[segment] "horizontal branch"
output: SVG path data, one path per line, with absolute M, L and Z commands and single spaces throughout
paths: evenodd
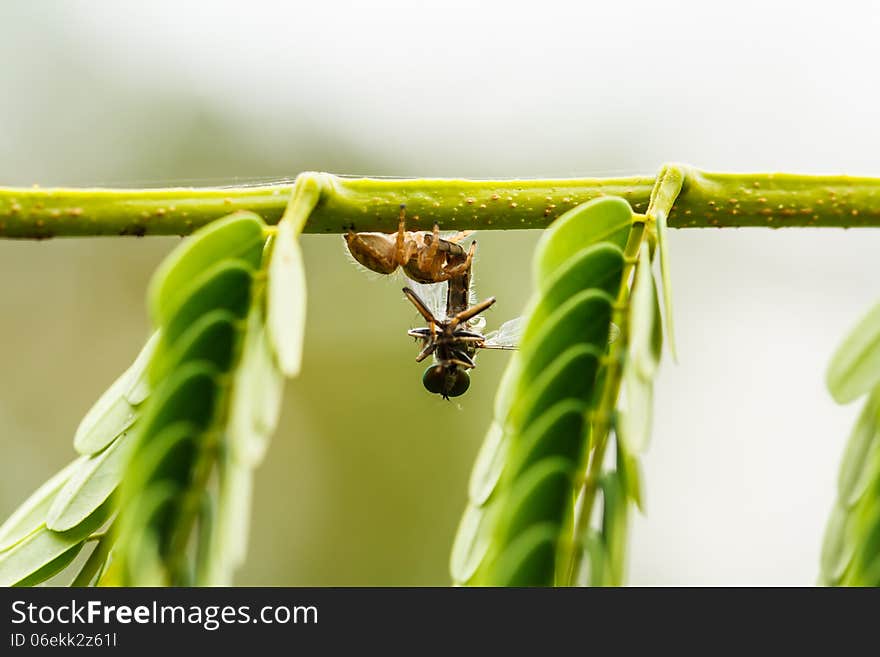
M 405 204 L 410 229 L 429 229 L 436 222 L 443 230 L 543 228 L 568 209 L 596 197 L 612 195 L 624 197 L 637 212 L 645 212 L 655 178 L 645 177 L 519 180 L 397 179 L 350 178 L 305 172 L 319 184 L 322 196 L 306 225 L 305 233 L 340 233 L 348 231 L 395 231 L 400 204 Z M 197 228 L 236 210 L 252 210 L 273 224 L 281 217 L 294 184 L 214 188 L 124 189 L 0 188 L 0 237 L 38 239 L 58 236 L 147 235 L 189 234 Z M 778 174 L 718 174 L 681 166 L 685 181 L 667 221 L 670 227 L 843 227 L 880 226 L 880 178 Z

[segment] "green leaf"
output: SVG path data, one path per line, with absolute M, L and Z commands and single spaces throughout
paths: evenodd
M 580 569 L 576 578 L 577 585 L 583 587 L 591 586 L 596 587 L 606 586 L 611 577 L 608 571 L 606 550 L 602 537 L 596 529 L 588 529 L 582 543 L 582 557 L 580 561 Z
M 248 328 L 242 355 L 234 376 L 230 402 L 229 441 L 236 458 L 253 467 L 262 461 L 268 448 L 269 440 L 276 427 L 280 414 L 283 391 L 284 377 L 275 363 L 262 319 L 263 315 L 258 307 L 251 311 L 248 321 Z
M 587 246 L 574 253 L 547 277 L 537 281 L 542 302 L 550 309 L 555 308 L 573 295 L 586 289 L 599 289 L 613 297 L 617 294 L 624 263 L 623 251 L 616 245 L 607 241 Z
M 873 560 L 870 564 L 866 564 L 865 568 L 865 572 L 862 578 L 864 586 L 875 588 L 880 586 L 880 558 L 876 557 Z
M 281 415 L 284 389 L 284 376 L 274 359 L 265 327 L 261 319 L 253 329 L 252 352 L 246 354 L 240 368 L 252 368 L 250 385 L 256 396 L 253 407 L 252 419 L 253 425 L 262 438 L 260 449 L 251 452 L 250 462 L 254 465 L 262 462 L 271 435 L 275 432 Z
M 104 413 L 92 424 L 77 432 L 74 441 L 74 447 L 80 453 L 87 456 L 95 454 L 105 449 L 111 443 L 134 425 L 138 417 L 137 409 L 130 404 L 124 396 L 119 396 L 108 406 L 103 409 Z
M 453 545 L 450 560 L 450 571 L 453 581 L 458 584 L 471 583 L 480 566 L 484 561 L 491 546 L 491 536 L 497 517 L 497 505 L 485 507 L 478 507 L 473 504 L 468 504 L 460 522 Z
M 132 511 L 132 516 L 139 519 L 141 530 L 155 534 L 160 557 L 167 558 L 170 554 L 177 521 L 181 513 L 180 502 L 186 489 L 177 482 L 166 479 L 153 482 L 148 485 Z M 145 584 L 135 584 L 141 586 Z
M 496 567 L 497 574 L 495 580 L 498 586 L 513 587 L 548 587 L 554 584 L 556 547 L 558 538 L 558 530 L 553 524 L 540 524 L 532 527 L 512 541 L 498 560 Z
M 170 583 L 161 554 L 160 542 L 156 532 L 146 527 L 140 534 L 137 543 L 133 548 L 132 554 L 127 561 L 130 569 L 128 581 L 134 586 L 145 587 L 168 587 Z
M 642 477 L 638 460 L 637 458 L 627 453 L 626 449 L 622 442 L 618 439 L 617 443 L 616 458 L 617 472 L 624 490 L 628 499 L 634 502 L 640 511 L 644 512 L 644 508 L 642 494 Z
M 132 490 L 139 491 L 154 483 L 169 481 L 183 487 L 189 482 L 199 449 L 198 439 L 201 435 L 199 428 L 190 421 L 180 420 L 167 425 L 147 442 L 139 452 L 136 462 L 131 462 L 128 473 Z
M 46 516 L 46 524 L 49 529 L 61 532 L 69 530 L 81 523 L 108 499 L 121 482 L 124 470 L 135 442 L 132 436 L 124 434 L 103 451 L 80 462 L 56 497 Z
M 498 484 L 507 458 L 507 454 L 510 445 L 500 424 L 493 421 L 479 450 L 469 481 L 469 500 L 476 505 L 482 505 L 488 500 Z
M 846 446 L 840 467 L 838 481 L 838 491 L 839 501 L 846 509 L 855 504 L 863 495 L 873 476 L 880 472 L 880 461 L 877 456 L 880 452 L 880 437 L 877 432 L 880 427 L 880 387 L 877 387 L 868 399 L 854 427 Z
M 652 379 L 656 373 L 660 360 L 662 349 L 662 328 L 658 301 L 649 258 L 647 245 L 643 245 L 640 250 L 638 266 L 636 270 L 634 285 L 630 302 L 629 351 L 631 364 L 637 369 L 640 376 L 646 379 Z
M 180 516 L 180 501 L 183 490 L 178 483 L 165 479 L 154 481 L 138 490 L 137 496 L 127 496 L 126 512 L 119 517 L 120 530 L 116 551 L 120 552 L 122 568 L 125 572 L 124 583 L 131 586 L 168 586 L 172 581 L 165 559 L 169 554 L 170 544 L 174 534 L 175 522 Z
M 656 179 L 651 195 L 647 212 L 647 216 L 654 219 L 656 230 L 662 278 L 666 326 L 666 333 L 673 360 L 677 360 L 674 332 L 671 289 L 671 275 L 669 266 L 668 229 L 667 219 L 681 191 L 688 173 L 685 168 L 676 164 L 668 164 L 663 166 Z
M 230 586 L 233 571 L 244 562 L 247 547 L 253 480 L 251 466 L 238 461 L 231 453 L 223 461 L 220 476 L 217 510 L 213 529 L 215 533 L 210 543 L 210 552 L 206 568 L 206 585 L 215 586 Z
M 851 561 L 855 548 L 855 541 L 850 527 L 850 517 L 846 510 L 839 503 L 834 506 L 826 528 L 821 555 L 821 572 L 826 585 L 837 585 L 843 576 L 846 569 Z
M 148 303 L 152 317 L 157 324 L 166 324 L 172 312 L 178 307 L 187 288 L 204 271 L 222 261 L 233 259 L 243 260 L 253 268 L 259 268 L 263 249 L 265 224 L 258 215 L 248 212 L 237 212 L 222 219 L 212 222 L 196 231 L 191 237 L 183 242 L 164 260 L 151 280 L 148 292 Z
M 849 586 L 877 586 L 875 563 L 880 552 L 880 504 L 875 497 L 871 504 L 867 504 L 856 519 L 858 526 L 853 532 L 859 537 L 855 543 L 855 547 L 851 565 L 844 581 Z
M 617 472 L 606 472 L 602 478 L 601 485 L 603 492 L 603 510 L 602 533 L 607 552 L 610 580 L 609 584 L 613 586 L 620 586 L 624 583 L 625 567 L 625 554 L 628 518 L 626 495 Z
M 603 197 L 580 205 L 567 212 L 557 219 L 544 233 L 536 248 L 534 260 L 534 280 L 539 281 L 548 279 L 573 255 L 588 245 L 600 242 L 611 242 L 623 250 L 632 224 L 632 209 L 626 201 L 617 197 Z
M 532 466 L 517 479 L 510 489 L 509 498 L 505 500 L 504 510 L 497 529 L 499 536 L 505 538 L 498 543 L 506 543 L 532 526 L 540 523 L 549 522 L 559 526 L 568 507 L 572 489 L 572 473 L 576 465 L 566 458 L 554 457 L 546 459 Z
M 159 433 L 163 428 L 179 421 L 188 421 L 205 430 L 212 422 L 218 390 L 217 383 L 218 372 L 215 366 L 203 362 L 187 363 L 178 369 L 157 388 L 154 394 L 154 399 L 143 419 L 141 442 Z
M 550 457 L 561 457 L 569 461 L 572 467 L 580 462 L 587 442 L 587 432 L 585 426 L 585 416 L 586 404 L 582 401 L 574 399 L 565 399 L 548 408 L 517 440 L 512 446 L 505 475 L 510 481 L 515 481 L 532 466 Z
M 523 333 L 521 348 L 523 363 L 521 381 L 532 381 L 568 348 L 578 344 L 589 344 L 603 351 L 608 338 L 612 307 L 612 299 L 606 294 L 597 290 L 586 290 L 574 296 L 559 307 L 538 327 L 530 318 Z
M 507 417 L 518 390 L 519 380 L 521 375 L 522 357 L 519 352 L 514 352 L 510 357 L 506 368 L 503 373 L 496 392 L 493 404 L 493 417 L 500 422 Z
M 198 319 L 183 332 L 173 346 L 162 341 L 157 351 L 157 355 L 150 369 L 150 378 L 155 381 L 161 381 L 172 371 L 185 362 L 206 361 L 214 365 L 221 372 L 227 372 L 232 365 L 238 333 L 236 316 L 223 309 L 209 312 Z
M 82 587 L 97 586 L 97 583 L 101 578 L 111 560 L 110 556 L 110 552 L 114 545 L 115 541 L 111 526 L 105 531 L 103 536 L 97 540 L 95 545 L 82 567 L 70 584 L 71 587 Z
M 601 353 L 594 345 L 581 345 L 571 346 L 561 354 L 531 383 L 523 396 L 512 410 L 508 422 L 512 430 L 520 433 L 524 431 L 546 410 L 562 399 L 575 399 L 590 402 L 595 384 Z
M 47 513 L 58 491 L 62 489 L 75 470 L 85 461 L 85 457 L 80 457 L 54 475 L 37 489 L 6 521 L 0 528 L 0 552 L 4 551 L 23 539 L 45 523 Z
M 149 366 L 161 338 L 160 332 L 156 331 L 152 334 L 132 365 L 128 373 L 130 377 L 130 387 L 124 394 L 127 401 L 133 406 L 137 407 L 145 401 L 151 391 L 148 374 Z
M 669 258 L 667 212 L 657 212 L 655 217 L 657 230 L 660 265 L 663 293 L 664 313 L 666 321 L 666 332 L 671 355 L 674 361 L 677 361 L 677 349 L 675 339 L 671 276 Z
M 627 363 L 623 376 L 623 386 L 625 394 L 625 408 L 618 409 L 616 426 L 618 435 L 623 442 L 628 452 L 634 455 L 641 454 L 646 448 L 650 439 L 653 411 L 653 381 L 642 378 L 632 363 Z
M 74 447 L 79 454 L 90 455 L 102 451 L 114 440 L 133 425 L 138 416 L 137 405 L 141 403 L 149 393 L 149 388 L 145 382 L 145 373 L 159 340 L 159 333 L 153 333 L 131 366 L 112 384 L 87 413 L 78 427 L 74 436 Z
M 201 586 L 208 581 L 210 560 L 211 540 L 215 530 L 216 502 L 213 492 L 206 490 L 203 495 L 198 517 L 198 534 L 195 559 L 195 581 L 194 586 Z
M 110 504 L 105 502 L 86 519 L 69 532 L 55 532 L 42 526 L 8 549 L 0 553 L 0 586 L 27 585 L 34 585 L 54 575 L 75 557 L 76 553 L 70 553 L 73 548 L 77 547 L 106 521 L 110 512 Z
M 244 318 L 250 306 L 250 295 L 253 270 L 249 264 L 242 261 L 228 260 L 213 265 L 200 274 L 187 289 L 186 295 L 181 297 L 181 302 L 170 315 L 164 330 L 162 339 L 164 344 L 173 347 L 190 327 L 205 315 L 216 310 L 226 310 L 237 318 Z M 169 349 L 165 346 L 162 353 L 168 353 Z
M 841 404 L 850 402 L 874 388 L 880 381 L 880 304 L 878 304 L 858 323 L 834 354 L 826 376 L 826 383 L 833 398 Z
M 50 562 L 24 578 L 12 585 L 16 587 L 33 587 L 47 580 L 63 571 L 78 555 L 86 542 L 83 541 L 71 547 Z
M 542 292 L 530 303 L 526 313 L 526 328 L 522 340 L 523 344 L 543 328 L 548 319 L 563 305 L 579 294 L 589 291 L 605 294 L 608 299 L 613 299 L 619 288 L 623 264 L 623 255 L 615 245 L 599 244 L 584 249 L 566 263 Z M 599 345 L 604 353 L 607 334 Z
M 268 271 L 267 324 L 268 334 L 282 372 L 289 377 L 295 377 L 299 372 L 301 364 L 306 308 L 306 290 L 305 275 L 301 252 L 298 242 L 298 234 L 291 222 L 283 220 L 278 223 L 278 232 L 275 239 Z

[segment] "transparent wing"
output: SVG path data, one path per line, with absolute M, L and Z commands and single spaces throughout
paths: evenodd
M 404 276 L 407 286 L 411 288 L 424 302 L 435 318 L 439 321 L 446 319 L 447 283 L 445 282 L 428 284 L 421 283 Z
M 517 349 L 519 344 L 524 327 L 525 322 L 523 317 L 517 317 L 506 322 L 501 325 L 498 330 L 486 334 L 486 340 L 482 348 L 495 349 Z M 620 335 L 620 328 L 611 322 L 608 342 L 611 343 L 618 339 Z
M 524 321 L 522 317 L 517 317 L 502 324 L 498 329 L 487 334 L 486 339 L 482 346 L 489 349 L 517 349 L 520 341 L 524 326 Z

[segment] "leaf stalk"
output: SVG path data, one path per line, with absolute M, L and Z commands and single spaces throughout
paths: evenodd
M 306 171 L 296 179 L 319 198 L 307 219 L 303 233 L 344 233 L 349 230 L 395 232 L 400 204 L 406 204 L 411 229 L 431 229 L 435 222 L 444 230 L 543 229 L 568 209 L 597 197 L 613 195 L 625 198 L 636 213 L 647 211 L 659 176 L 596 178 L 497 180 L 353 178 Z M 0 237 L 42 239 L 53 237 L 132 235 L 185 235 L 236 210 L 253 210 L 271 224 L 279 222 L 294 186 L 290 181 L 277 184 L 232 187 L 140 189 L 76 188 L 0 188 Z M 848 227 L 880 226 L 880 178 L 764 173 L 709 173 L 684 165 L 667 165 L 660 171 L 681 173 L 681 191 L 667 218 L 670 228 L 736 227 Z

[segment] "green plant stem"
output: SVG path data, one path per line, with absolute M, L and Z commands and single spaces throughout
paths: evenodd
M 637 213 L 646 211 L 656 179 L 651 176 L 539 180 L 386 179 L 352 178 L 309 172 L 300 175 L 312 180 L 320 190 L 320 198 L 305 227 L 306 233 L 342 233 L 348 230 L 394 232 L 401 203 L 406 205 L 410 229 L 430 229 L 436 221 L 443 230 L 532 229 L 543 228 L 568 209 L 599 196 L 614 195 L 627 199 Z M 144 235 L 184 235 L 209 222 L 236 210 L 254 210 L 270 223 L 277 223 L 284 211 L 294 184 L 290 182 L 272 185 L 214 188 L 127 189 L 0 188 L 0 237 L 38 239 L 59 236 Z M 675 165 L 685 174 L 681 192 L 667 219 L 670 227 L 728 227 L 763 226 L 772 228 L 802 226 L 833 227 L 880 226 L 880 178 L 759 173 L 755 174 L 706 173 L 691 167 Z

